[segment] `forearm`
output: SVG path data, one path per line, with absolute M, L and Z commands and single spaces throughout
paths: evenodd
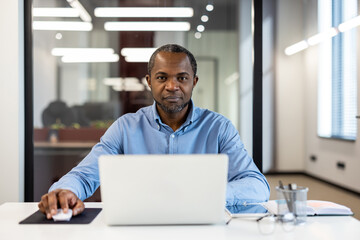
M 101 146 L 95 146 L 89 154 L 82 161 L 79 165 L 75 167 L 68 173 L 64 176 L 57 182 L 53 184 L 49 190 L 50 191 L 57 189 L 66 189 L 71 191 L 75 193 L 77 197 L 83 200 L 91 196 L 99 186 L 99 179 L 98 166 L 97 159 L 100 152 L 98 148 Z
M 66 189 L 72 191 L 77 197 L 83 201 L 84 200 L 92 195 L 93 193 L 97 188 L 96 184 L 89 184 L 89 181 L 85 180 L 85 178 L 80 175 L 77 175 L 74 171 L 73 173 L 72 171 L 62 177 L 58 182 L 56 182 L 50 187 L 49 192 L 50 192 L 57 189 Z
M 231 205 L 237 205 L 247 203 L 261 202 L 268 201 L 270 194 L 270 188 L 265 178 L 261 173 L 257 172 L 250 172 L 244 177 L 228 182 L 227 187 L 226 201 L 226 205 L 230 206 Z
M 99 177 L 98 160 L 99 156 L 104 155 L 121 154 L 120 150 L 119 148 L 120 144 L 118 136 L 120 136 L 117 125 L 116 121 L 107 131 L 101 139 L 101 141 L 93 147 L 90 153 L 74 168 L 57 182 L 53 184 L 49 190 L 50 191 L 57 189 L 66 189 L 71 191 L 75 193 L 77 197 L 83 200 L 91 196 L 100 185 Z
M 253 160 L 246 151 L 242 142 L 241 141 L 237 131 L 230 123 L 224 131 L 223 137 L 221 143 L 221 153 L 226 153 L 229 157 L 228 183 L 227 188 L 227 205 L 235 205 L 253 202 L 263 202 L 269 200 L 270 188 L 265 177 L 256 166 Z

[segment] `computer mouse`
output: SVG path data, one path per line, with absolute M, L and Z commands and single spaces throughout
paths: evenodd
M 64 214 L 63 209 L 57 209 L 57 213 L 54 215 L 52 217 L 54 221 L 69 221 L 71 219 L 72 215 L 72 210 L 70 209 L 69 208 L 67 213 L 65 213 Z

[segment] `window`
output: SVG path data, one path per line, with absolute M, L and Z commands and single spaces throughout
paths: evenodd
M 356 27 L 345 32 L 341 32 L 331 39 L 322 43 L 319 49 L 319 62 L 318 113 L 318 135 L 324 137 L 351 140 L 355 140 L 357 133 L 356 117 L 357 107 L 357 87 L 356 83 L 357 79 L 357 60 L 356 56 L 357 48 Z M 319 32 L 325 31 L 332 27 L 336 28 L 342 23 L 356 16 L 357 16 L 357 0 L 320 0 L 318 7 Z

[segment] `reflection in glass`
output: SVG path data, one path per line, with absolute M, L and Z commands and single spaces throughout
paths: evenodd
M 51 184 L 82 160 L 106 130 L 109 125 L 124 113 L 136 112 L 139 108 L 153 104 L 151 93 L 144 78 L 147 73 L 147 62 L 152 51 L 163 44 L 176 43 L 189 49 L 197 57 L 199 82 L 193 92 L 193 100 L 196 106 L 209 109 L 220 113 L 230 119 L 239 130 L 247 148 L 251 151 L 250 141 L 240 129 L 252 129 L 247 124 L 250 113 L 243 114 L 244 120 L 240 120 L 240 98 L 252 99 L 248 84 L 244 84 L 244 93 L 240 96 L 240 80 L 252 81 L 251 74 L 252 70 L 251 51 L 252 47 L 251 34 L 251 0 L 242 1 L 232 0 L 217 0 L 209 2 L 204 0 L 196 1 L 175 0 L 171 1 L 149 1 L 133 0 L 115 1 L 79 0 L 83 7 L 81 14 L 74 14 L 73 7 L 67 1 L 49 0 L 33 0 L 33 27 L 46 24 L 48 30 L 38 30 L 34 28 L 33 34 L 34 110 L 34 201 L 38 201 L 40 196 L 46 192 Z M 105 30 L 106 26 L 118 25 L 123 23 L 136 22 L 184 22 L 190 28 L 181 30 L 176 27 L 166 31 L 141 31 L 137 29 L 122 31 L 111 29 Z M 118 15 L 108 16 L 99 10 L 105 7 L 111 11 L 118 7 L 141 7 L 150 10 L 143 16 L 126 16 Z M 151 7 L 181 7 L 190 14 L 182 16 L 153 16 L 149 16 Z M 73 31 L 77 24 L 86 24 L 87 28 Z M 66 24 L 59 30 L 59 25 L 63 22 L 76 22 L 76 24 Z M 98 192 L 92 200 L 100 200 Z M 239 26 L 240 18 L 243 27 L 241 32 Z M 246 103 L 246 109 L 251 108 L 251 104 Z M 161 24 L 149 24 L 156 28 Z M 67 13 L 62 16 L 58 11 Z M 55 30 L 51 31 L 51 22 Z M 246 57 L 240 58 L 240 52 Z M 240 16 L 240 12 L 248 13 Z M 243 18 L 248 15 L 248 21 Z M 44 13 L 43 8 L 48 8 Z

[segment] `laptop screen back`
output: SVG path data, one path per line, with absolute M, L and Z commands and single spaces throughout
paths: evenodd
M 156 224 L 209 224 L 223 222 L 224 213 L 227 177 L 228 159 L 227 155 L 198 154 L 196 155 L 108 155 L 100 157 L 99 162 L 102 202 L 103 200 L 106 221 L 109 225 Z

